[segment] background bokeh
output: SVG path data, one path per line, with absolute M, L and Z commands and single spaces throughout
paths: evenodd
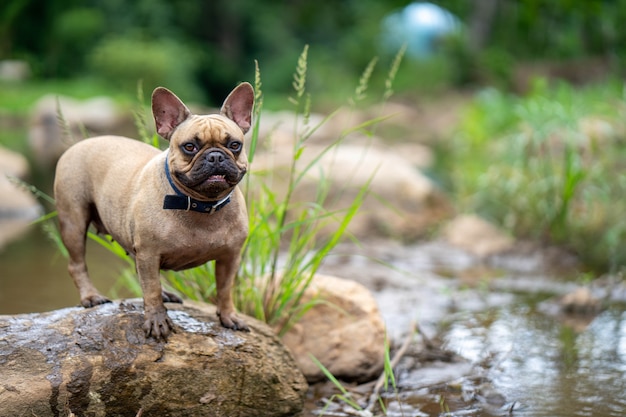
M 385 40 L 385 18 L 407 6 L 410 2 L 398 0 L 348 0 L 329 2 L 306 0 L 287 2 L 244 0 L 140 0 L 131 2 L 119 0 L 7 0 L 0 5 L 0 59 L 20 59 L 28 62 L 35 79 L 87 78 L 104 82 L 112 88 L 133 90 L 138 78 L 143 78 L 147 91 L 157 84 L 166 84 L 185 97 L 212 102 L 223 96 L 235 83 L 253 78 L 255 59 L 260 62 L 266 91 L 284 91 L 289 88 L 293 65 L 304 44 L 311 44 L 311 86 L 340 94 L 362 71 L 373 56 L 391 57 L 395 52 Z M 621 71 L 623 64 L 626 33 L 619 27 L 626 17 L 626 0 L 485 0 L 481 1 L 441 0 L 432 2 L 456 16 L 460 23 L 457 31 L 430 39 L 438 54 L 406 61 L 399 81 L 403 87 L 428 89 L 484 83 L 519 89 L 525 87 L 517 71 L 521 63 L 540 62 L 545 66 L 566 60 L 570 65 L 544 68 L 552 74 L 579 82 L 605 71 Z

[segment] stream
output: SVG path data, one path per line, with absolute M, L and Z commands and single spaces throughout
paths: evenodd
M 602 301 L 602 308 L 589 314 L 565 314 L 557 300 L 580 286 L 572 271 L 558 271 L 551 267 L 554 257 L 541 250 L 523 251 L 485 259 L 479 259 L 441 241 L 404 245 L 389 241 L 370 241 L 357 247 L 351 244 L 340 245 L 328 258 L 320 272 L 358 281 L 372 290 L 387 324 L 392 356 L 407 337 L 413 339 L 396 370 L 395 386 L 383 391 L 383 402 L 387 416 L 625 416 L 626 409 L 626 284 L 616 277 L 600 277 L 587 286 L 593 295 Z M 0 314 L 45 311 L 78 304 L 78 295 L 66 271 L 66 262 L 43 232 L 34 227 L 25 237 L 12 243 L 0 253 Z M 337 392 L 329 382 L 311 386 L 304 415 L 350 416 L 365 415 L 330 397 Z M 95 243 L 88 251 L 88 262 L 97 287 L 110 292 L 115 283 L 114 274 L 123 265 Z M 370 386 L 358 387 L 346 384 L 362 407 Z M 372 415 L 382 415 L 380 406 L 376 406 Z M 413 335 L 411 329 L 416 326 L 419 331 Z
M 621 416 L 626 415 L 626 287 L 622 278 L 602 277 L 585 286 L 602 306 L 586 312 L 565 313 L 558 300 L 580 287 L 575 269 L 561 266 L 572 264 L 566 255 L 553 250 L 526 249 L 485 259 L 479 259 L 443 242 L 426 242 L 410 246 L 381 242 L 359 248 L 344 247 L 345 254 L 328 259 L 323 272 L 358 280 L 373 290 L 393 342 L 391 355 L 410 332 L 411 322 L 416 323 L 421 333 L 413 337 L 414 342 L 401 360 L 396 373 L 396 387 L 388 389 L 384 395 L 388 416 Z M 311 415 L 354 415 L 351 410 L 334 402 L 325 414 L 311 409 Z M 320 390 L 317 406 L 324 404 L 324 391 Z

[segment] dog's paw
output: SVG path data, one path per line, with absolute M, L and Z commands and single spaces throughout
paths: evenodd
M 233 312 L 228 314 L 223 314 L 218 311 L 217 314 L 220 319 L 222 326 L 230 329 L 248 332 L 250 331 L 248 325 Z
M 182 298 L 175 294 L 167 291 L 162 291 L 162 296 L 163 302 L 177 303 L 182 304 L 183 302 Z
M 152 337 L 159 341 L 161 339 L 167 342 L 167 339 L 170 334 L 175 332 L 174 324 L 173 323 L 167 314 L 167 310 L 161 310 L 163 311 L 149 312 L 145 312 L 145 321 L 143 327 L 147 338 Z
M 111 303 L 111 300 L 99 294 L 97 294 L 81 299 L 81 305 L 86 308 L 95 307 L 95 306 L 107 303 Z

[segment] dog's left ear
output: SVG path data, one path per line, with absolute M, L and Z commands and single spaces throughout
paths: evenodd
M 152 94 L 152 109 L 158 134 L 162 136 L 164 139 L 169 140 L 174 130 L 185 120 L 191 115 L 190 111 L 180 99 L 173 93 L 169 90 L 163 87 L 157 87 Z
M 244 134 L 251 128 L 252 111 L 254 104 L 254 90 L 250 83 L 244 82 L 239 85 L 228 95 L 223 104 L 221 110 L 222 115 L 234 121 L 242 130 Z

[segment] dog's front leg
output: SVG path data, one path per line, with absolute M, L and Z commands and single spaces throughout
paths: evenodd
M 222 258 L 216 260 L 215 268 L 217 296 L 217 313 L 223 326 L 234 330 L 249 331 L 249 328 L 245 322 L 237 316 L 232 297 L 232 290 L 236 273 L 239 267 L 240 259 L 239 252 L 226 257 Z
M 136 265 L 143 293 L 145 321 L 143 327 L 146 333 L 146 338 L 151 336 L 157 339 L 161 339 L 166 340 L 170 333 L 175 331 L 173 323 L 167 314 L 167 310 L 164 305 L 162 289 L 160 281 L 159 257 L 142 255 L 138 253 L 136 257 Z

